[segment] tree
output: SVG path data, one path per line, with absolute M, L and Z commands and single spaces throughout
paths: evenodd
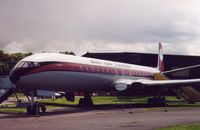
M 33 54 L 32 52 L 22 53 L 6 53 L 2 50 L 0 50 L 0 75 L 8 75 L 11 69 L 22 59 Z M 62 51 L 59 53 L 64 54 L 75 55 L 75 53 L 74 52 L 66 51 Z
M 27 56 L 32 55 L 32 52 L 24 53 L 4 53 L 4 51 L 0 50 L 0 75 L 8 75 L 10 71 L 14 66 L 16 63 L 17 65 L 17 61 L 18 63 L 19 61 Z

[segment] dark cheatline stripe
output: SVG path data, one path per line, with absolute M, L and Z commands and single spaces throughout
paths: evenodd
M 119 75 L 128 76 L 147 77 L 152 77 L 153 75 L 153 73 L 144 71 L 130 70 L 126 69 L 122 69 L 109 67 L 99 66 L 83 64 L 68 63 L 64 63 L 60 62 L 62 63 L 52 63 L 46 64 L 37 68 L 36 68 L 25 74 L 26 75 L 38 73 L 48 71 L 63 71 L 80 72 L 92 73 L 103 74 Z

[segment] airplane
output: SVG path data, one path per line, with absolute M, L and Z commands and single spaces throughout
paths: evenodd
M 123 63 L 106 60 L 102 60 L 98 59 L 82 57 L 70 55 L 55 53 L 42 53 L 36 54 L 26 57 L 18 62 L 10 72 L 9 77 L 11 84 L 15 84 L 15 89 L 20 90 L 31 95 L 31 103 L 27 107 L 27 114 L 35 114 L 39 111 L 39 107 L 41 107 L 42 112 L 46 110 L 45 106 L 41 106 L 35 103 L 34 99 L 37 95 L 37 90 L 59 91 L 64 92 L 66 99 L 73 102 L 75 97 L 74 92 L 84 92 L 84 98 L 80 98 L 79 105 L 88 106 L 93 105 L 91 97 L 91 93 L 98 92 L 110 92 L 114 91 L 116 92 L 134 95 L 135 94 L 144 95 L 145 93 L 154 97 L 149 99 L 149 103 L 154 102 L 165 102 L 165 97 L 166 93 L 170 91 L 176 95 L 182 94 L 183 97 L 188 97 L 193 100 L 200 99 L 198 94 L 194 93 L 193 86 L 200 86 L 200 79 L 195 79 L 173 80 L 167 79 L 163 74 L 164 70 L 164 66 L 162 49 L 162 45 L 163 44 L 159 43 L 158 62 L 158 66 L 154 68 L 150 67 Z

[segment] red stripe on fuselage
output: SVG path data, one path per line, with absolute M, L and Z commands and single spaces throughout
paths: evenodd
M 118 75 L 129 76 L 146 77 L 152 77 L 154 73 L 143 71 L 134 70 L 124 69 L 109 67 L 99 66 L 83 64 L 67 63 L 50 63 L 50 64 L 36 68 L 31 71 L 27 73 L 27 75 L 37 73 L 48 71 L 63 71 L 80 72 L 92 73 L 103 74 L 107 74 Z

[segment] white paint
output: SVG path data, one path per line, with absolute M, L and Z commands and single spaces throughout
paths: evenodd
M 159 71 L 158 69 L 150 67 L 143 66 L 131 64 L 127 64 L 123 63 L 110 61 L 106 60 L 102 60 L 91 58 L 82 57 L 70 55 L 68 55 L 57 53 L 40 53 L 38 54 L 32 55 L 25 58 L 20 61 L 24 61 L 39 62 L 61 62 L 76 63 L 80 64 L 95 65 L 100 66 L 111 67 L 125 69 L 136 70 L 140 71 L 144 71 L 154 73 L 158 73 Z

